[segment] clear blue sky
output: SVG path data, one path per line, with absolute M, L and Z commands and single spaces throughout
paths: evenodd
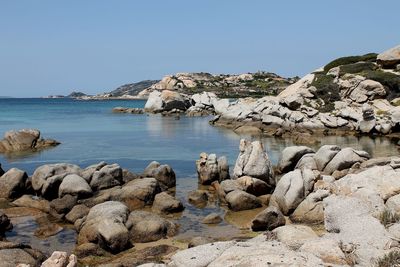
M 0 95 L 21 97 L 26 96 L 43 96 L 51 94 L 66 94 L 73 90 L 79 90 L 93 94 L 112 90 L 122 84 L 148 79 L 160 79 L 163 75 L 181 72 L 240 73 L 261 70 L 275 72 L 284 76 L 301 76 L 337 57 L 341 56 L 383 51 L 400 43 L 399 18 L 400 0 L 338 0 L 332 1 L 314 0 L 246 1 L 224 0 L 180 1 L 171 0 L 147 1 L 121 0 L 116 1 L 88 0 L 55 1 L 51 0 L 0 0 Z

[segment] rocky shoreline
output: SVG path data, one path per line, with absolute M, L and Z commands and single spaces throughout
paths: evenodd
M 362 266 L 400 250 L 398 195 L 400 191 L 400 157 L 371 158 L 367 152 L 330 145 L 321 146 L 317 151 L 305 146 L 294 146 L 283 149 L 278 166 L 273 166 L 261 142 L 240 140 L 239 154 L 231 173 L 226 158 L 203 152 L 196 164 L 199 184 L 207 185 L 204 189 L 189 192 L 187 197 L 190 203 L 199 209 L 203 208 L 210 198 L 214 198 L 220 206 L 233 212 L 262 208 L 252 220 L 250 227 L 255 232 L 266 231 L 251 240 L 216 241 L 200 237 L 192 240 L 187 251 L 178 246 L 162 244 L 138 250 L 137 245 L 173 237 L 181 230 L 171 214 L 179 214 L 185 207 L 173 194 L 176 184 L 176 175 L 170 166 L 152 161 L 140 175 L 132 173 L 116 164 L 99 163 L 85 168 L 65 163 L 49 164 L 38 167 L 30 178 L 24 171 L 13 168 L 4 172 L 0 178 L 0 196 L 8 201 L 12 208 L 1 209 L 0 220 L 1 232 L 8 232 L 12 227 L 9 217 L 22 209 L 39 212 L 55 221 L 42 230 L 48 237 L 62 231 L 62 224 L 72 224 L 77 233 L 76 246 L 71 257 L 66 253 L 56 252 L 50 259 L 62 258 L 65 266 L 77 266 L 76 262 L 98 266 L 130 266 L 155 261 L 160 265 L 144 265 L 149 266 L 208 266 L 245 265 L 275 263 L 291 265 L 301 259 L 301 266 L 357 265 Z M 18 244 L 2 239 L 0 250 L 0 258 L 12 267 L 21 263 L 39 266 L 45 259 L 45 255 L 25 245 Z M 203 218 L 204 224 L 219 224 L 225 218 L 212 213 Z M 11 259 L 5 256 L 10 254 L 23 256 Z

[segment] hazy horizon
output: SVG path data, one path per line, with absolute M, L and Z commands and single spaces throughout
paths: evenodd
M 123 0 L 116 2 L 98 0 L 58 2 L 47 0 L 39 1 L 0 1 L 0 32 L 2 40 L 0 44 L 0 96 L 23 97 L 35 97 L 51 95 L 66 95 L 73 91 L 81 91 L 88 94 L 95 94 L 110 91 L 121 85 L 150 79 L 157 80 L 166 75 L 181 72 L 240 73 L 263 71 L 273 72 L 285 77 L 302 76 L 338 57 L 384 51 L 400 43 L 400 35 L 396 32 L 397 18 L 400 2 L 394 0 L 382 1 L 363 0 L 326 2 L 314 0 L 301 2 L 283 1 L 271 3 L 267 1 L 214 1 L 208 0 L 199 2 L 175 1 L 152 1 L 140 2 Z

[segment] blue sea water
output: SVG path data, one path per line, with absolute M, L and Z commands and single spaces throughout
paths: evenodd
M 190 232 L 194 235 L 211 229 L 200 223 L 203 216 L 210 212 L 224 213 L 219 207 L 213 206 L 200 210 L 193 207 L 186 202 L 187 191 L 198 189 L 195 162 L 201 152 L 214 153 L 227 156 L 232 169 L 238 153 L 239 140 L 243 138 L 258 139 L 262 140 L 273 163 L 277 163 L 282 150 L 286 147 L 293 144 L 291 140 L 264 137 L 240 136 L 230 130 L 211 126 L 208 122 L 211 117 L 163 117 L 159 115 L 112 114 L 112 108 L 118 106 L 142 108 L 146 101 L 136 100 L 82 101 L 71 99 L 0 99 L 0 134 L 12 129 L 33 128 L 39 129 L 43 137 L 56 139 L 61 142 L 59 146 L 36 153 L 13 155 L 0 155 L 0 162 L 5 170 L 16 167 L 26 171 L 30 176 L 38 166 L 49 163 L 67 162 L 77 164 L 83 167 L 102 161 L 110 163 L 117 163 L 133 172 L 140 173 L 150 162 L 154 160 L 171 165 L 177 176 L 177 197 L 181 199 L 187 208 L 178 221 L 181 225 L 181 233 Z M 383 138 L 327 136 L 321 139 L 321 143 L 314 146 L 316 148 L 323 144 L 334 144 L 366 150 L 374 156 L 398 155 L 397 147 L 389 139 Z

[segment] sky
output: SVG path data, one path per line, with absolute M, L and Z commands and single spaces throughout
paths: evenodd
M 148 79 L 160 79 L 165 75 L 181 72 L 241 73 L 263 70 L 276 73 L 285 77 L 302 76 L 338 57 L 383 51 L 400 44 L 399 18 L 400 0 L 338 0 L 332 1 L 310 0 L 281 0 L 277 1 L 257 0 L 185 0 L 148 0 L 144 1 L 126 0 L 110 1 L 98 0 L 71 0 L 65 1 L 43 0 L 0 0 L 0 96 L 35 97 L 59 94 L 69 94 L 72 90 L 93 94 L 111 91 L 121 85 Z

